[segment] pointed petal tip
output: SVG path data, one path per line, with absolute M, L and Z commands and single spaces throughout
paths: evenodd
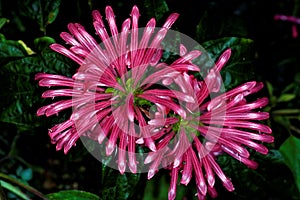
M 171 17 L 176 20 L 180 15 L 181 14 L 175 12 L 171 14 L 170 17 Z
M 174 162 L 173 163 L 173 168 L 177 168 L 181 163 L 181 159 L 179 158 L 175 158 Z
M 201 183 L 197 186 L 198 188 L 198 189 L 203 196 L 205 196 L 207 192 L 207 185 L 203 182 L 199 182 Z
M 137 144 L 144 144 L 144 139 L 143 138 L 139 138 L 134 142 Z
M 71 149 L 72 145 L 66 145 L 64 148 L 64 154 L 66 155 L 70 149 Z
M 126 168 L 126 164 L 123 162 L 119 162 L 118 164 L 118 168 L 119 172 L 123 175 L 125 172 Z
M 113 153 L 114 149 L 114 146 L 109 140 L 108 143 L 106 147 L 106 155 L 109 156 Z
M 177 19 L 179 16 L 179 14 L 177 13 L 172 13 L 167 19 L 164 25 L 163 24 L 163 28 L 165 28 L 170 29 L 173 24 Z
M 138 9 L 138 6 L 136 5 L 134 5 L 132 9 Z
M 37 116 L 41 116 L 45 114 L 45 110 L 46 112 L 44 105 L 43 107 L 39 108 L 36 113 Z
M 43 78 L 44 78 L 44 77 L 46 73 L 42 72 L 35 74 L 35 76 L 34 80 L 39 80 Z
M 54 44 L 50 44 L 49 47 L 53 50 L 55 51 L 57 48 L 61 47 L 61 45 L 56 43 L 52 43 Z
M 211 175 L 210 174 L 207 178 L 207 181 L 210 187 L 213 187 L 215 183 L 215 178 Z
M 151 34 L 154 28 L 155 28 L 156 22 L 155 18 L 151 18 L 148 22 L 146 26 L 147 30 L 148 30 L 152 31 L 150 32 Z
M 137 173 L 137 165 L 134 163 L 129 163 L 129 168 L 132 173 L 135 174 Z
M 180 51 L 180 56 L 184 56 L 188 51 L 184 44 L 180 44 L 180 49 L 179 47 Z
M 176 196 L 176 191 L 173 190 L 175 189 L 170 189 L 168 193 L 168 200 L 175 200 Z
M 148 172 L 147 179 L 150 180 L 155 174 L 155 170 L 154 169 L 150 169 Z
M 234 187 L 231 181 L 227 178 L 227 179 L 223 181 L 223 185 L 227 190 L 231 192 L 234 191 L 235 188 Z
M 187 176 L 186 174 L 183 174 L 181 178 L 181 179 L 180 183 L 186 186 L 187 186 L 191 179 L 191 176 Z
M 155 143 L 152 141 L 147 144 L 147 145 L 152 152 L 156 152 L 157 150 Z
M 231 54 L 231 50 L 229 47 L 228 49 L 224 51 L 217 61 L 216 64 L 216 69 L 217 71 L 221 71 L 222 67 L 223 68 L 230 58 Z
M 257 169 L 258 167 L 258 163 L 254 161 L 249 159 L 245 159 L 245 161 L 243 162 L 245 165 L 251 169 Z
M 275 141 L 273 136 L 271 136 L 267 139 L 269 140 L 264 141 L 268 143 L 273 143 Z
M 139 10 L 137 5 L 134 5 L 132 8 L 131 14 L 132 18 L 134 16 L 139 16 Z
M 97 138 L 98 143 L 101 144 L 102 144 L 102 143 L 106 137 L 104 133 L 100 133 Z
M 144 164 L 148 164 L 152 162 L 153 161 L 153 157 L 149 155 L 145 158 L 144 163 Z
M 231 48 L 229 48 L 225 50 L 224 53 L 224 54 L 229 55 L 229 58 L 232 52 Z
M 113 12 L 113 10 L 111 6 L 107 5 L 105 8 L 105 12 L 107 13 L 108 12 Z
M 62 145 L 57 144 L 56 147 L 56 151 L 60 151 L 62 149 Z

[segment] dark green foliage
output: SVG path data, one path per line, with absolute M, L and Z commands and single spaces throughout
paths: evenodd
M 100 200 L 100 198 L 94 194 L 83 191 L 75 190 L 65 190 L 67 191 L 62 191 L 55 193 L 48 194 L 47 197 L 50 200 Z
M 102 181 L 103 179 L 103 188 L 101 191 L 101 196 L 103 200 L 123 200 L 130 199 L 135 198 L 133 199 L 138 199 L 137 193 L 138 195 L 139 191 L 137 190 L 139 182 L 141 175 L 142 174 L 136 174 L 126 173 L 122 175 L 117 171 L 110 168 L 107 168 L 103 174 Z
M 1 59 L 1 78 L 0 82 L 2 86 L 0 89 L 1 103 L 1 108 L 0 121 L 17 125 L 20 130 L 27 130 L 36 127 L 41 126 L 43 120 L 36 116 L 36 111 L 41 104 L 41 91 L 38 87 L 38 83 L 34 79 L 34 75 L 39 72 L 55 73 L 69 75 L 71 74 L 73 63 L 64 57 L 50 50 L 48 46 L 55 41 L 48 37 L 44 37 L 35 39 L 35 47 L 34 52 L 26 47 L 23 42 L 2 39 L 1 45 L 1 52 L 0 54 L 3 59 Z
M 157 21 L 161 20 L 161 19 L 166 17 L 166 15 L 169 11 L 168 5 L 165 0 L 156 0 L 158 1 L 152 0 L 146 0 L 144 1 L 144 5 L 146 12 L 147 16 L 148 14 L 148 18 L 150 18 L 155 17 Z
M 290 168 L 293 173 L 295 181 L 299 191 L 300 191 L 300 162 L 296 162 L 300 160 L 300 139 L 297 138 L 293 136 L 291 136 L 281 145 L 280 150 L 285 162 L 289 168 Z
M 45 32 L 46 31 L 46 27 L 47 25 L 52 23 L 56 18 L 59 11 L 59 7 L 61 2 L 61 0 L 26 0 L 22 1 L 18 1 L 17 7 L 18 9 L 19 14 L 28 18 L 34 22 L 38 23 L 39 26 L 41 31 Z

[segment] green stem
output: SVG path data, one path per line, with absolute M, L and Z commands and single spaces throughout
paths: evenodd
M 290 125 L 290 129 L 294 131 L 298 134 L 300 134 L 300 129 L 299 129 L 296 127 L 292 125 Z
M 300 113 L 300 109 L 282 109 L 280 110 L 276 110 L 271 113 L 277 115 L 290 114 L 299 114 Z
M 0 180 L 0 183 L 2 187 L 8 190 L 21 198 L 25 200 L 30 200 L 29 196 L 27 195 L 19 189 L 19 188 L 12 185 L 11 184 L 4 181 Z
M 20 182 L 17 180 L 9 176 L 2 173 L 0 173 L 0 178 L 6 179 L 7 180 L 25 189 L 35 195 L 39 197 L 44 200 L 48 200 L 43 194 L 34 188 L 21 182 Z

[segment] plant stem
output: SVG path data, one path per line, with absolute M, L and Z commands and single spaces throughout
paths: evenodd
M 7 180 L 25 189 L 35 195 L 39 197 L 44 200 L 48 200 L 43 194 L 34 188 L 21 182 L 20 182 L 17 180 L 9 176 L 2 173 L 0 173 L 0 178 L 6 179 Z

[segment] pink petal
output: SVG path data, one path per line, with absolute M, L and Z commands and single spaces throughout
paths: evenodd
M 75 39 L 74 38 L 72 35 L 66 32 L 62 32 L 60 35 L 60 37 L 64 40 L 65 40 L 66 43 L 72 45 L 72 46 L 76 46 L 81 47 L 82 45 Z
M 93 19 L 98 22 L 98 23 L 104 27 L 104 25 L 101 14 L 100 13 L 98 10 L 94 10 L 92 13 Z
M 224 152 L 225 152 L 234 158 L 243 163 L 247 166 L 252 169 L 256 169 L 258 166 L 258 164 L 256 162 L 249 159 L 241 156 L 235 153 L 231 150 L 229 148 L 223 147 L 222 148 Z
M 207 156 L 209 163 L 210 161 L 210 164 L 212 168 L 217 175 L 221 180 L 222 181 L 225 188 L 229 191 L 233 191 L 234 189 L 232 182 L 227 178 L 220 167 L 216 162 L 211 155 L 209 155 Z
M 108 22 L 110 28 L 111 34 L 113 37 L 114 43 L 116 47 L 118 47 L 118 43 L 117 36 L 119 32 L 118 31 L 115 19 L 115 15 L 112 8 L 110 7 L 112 6 L 106 6 L 105 12 L 106 14 L 106 18 Z
M 68 57 L 76 62 L 80 65 L 84 63 L 84 59 L 76 55 L 70 51 L 66 49 L 66 48 L 59 44 L 52 44 L 51 43 L 50 48 L 53 50 Z
M 226 50 L 225 50 L 216 62 L 216 63 L 215 67 L 214 67 L 216 71 L 220 71 L 227 62 L 229 59 L 231 55 L 231 50 L 230 48 Z
M 236 106 L 231 108 L 227 111 L 228 113 L 237 112 L 244 112 L 255 109 L 264 107 L 269 103 L 268 98 L 264 97 L 264 98 L 259 99 L 251 103 L 243 104 L 245 105 Z
M 133 122 L 134 120 L 134 106 L 133 99 L 134 99 L 132 94 L 129 94 L 126 98 L 126 108 L 127 114 L 129 121 Z
M 121 131 L 120 132 L 120 139 L 118 151 L 119 151 L 118 154 L 118 168 L 121 174 L 125 174 L 124 173 L 126 169 L 126 157 L 125 152 L 126 154 L 127 139 L 127 135 Z
M 193 166 L 196 180 L 197 190 L 201 192 L 201 194 L 205 196 L 207 192 L 207 186 L 205 180 L 203 176 L 203 173 L 201 168 L 202 164 L 201 161 L 198 160 L 194 152 L 195 151 L 191 151 L 191 155 L 192 161 Z
M 168 193 L 168 200 L 174 200 L 176 197 L 177 179 L 178 181 L 178 168 L 173 168 L 171 172 L 171 179 L 169 188 Z
M 192 51 L 191 51 L 180 58 L 173 62 L 171 66 L 178 64 L 187 64 L 196 58 L 200 56 L 202 52 L 198 50 L 194 50 Z M 199 71 L 199 68 L 198 69 Z
M 184 161 L 185 163 L 183 167 L 181 179 L 180 183 L 186 185 L 189 183 L 192 177 L 192 171 L 193 169 L 191 159 L 190 149 L 188 149 L 186 153 L 184 155 Z
M 186 94 L 179 91 L 167 89 L 151 89 L 143 92 L 143 94 L 147 95 L 151 95 L 164 97 L 164 96 L 178 99 L 186 102 L 193 103 L 195 102 L 193 97 L 190 96 Z

